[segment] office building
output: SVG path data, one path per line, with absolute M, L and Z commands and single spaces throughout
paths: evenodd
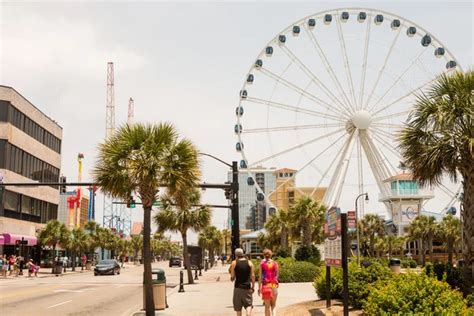
M 53 120 L 41 111 L 13 88 L 0 85 L 0 177 L 2 182 L 7 183 L 44 182 L 59 182 L 61 159 L 62 128 Z M 47 186 L 36 187 L 6 186 L 0 204 L 0 254 L 33 255 L 37 250 L 37 234 L 49 220 L 57 219 L 59 196 L 59 188 Z

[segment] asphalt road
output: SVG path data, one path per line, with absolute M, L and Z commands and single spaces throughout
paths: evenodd
M 142 308 L 143 296 L 142 278 L 143 266 L 134 266 L 130 265 L 121 270 L 121 274 L 112 276 L 94 276 L 91 271 L 55 277 L 47 277 L 35 278 L 21 277 L 13 279 L 0 279 L 0 314 L 15 316 L 46 315 L 107 315 L 128 316 Z M 168 262 L 153 263 L 153 267 L 160 267 L 166 270 L 168 292 L 177 290 L 176 286 L 179 282 L 179 268 L 168 268 Z

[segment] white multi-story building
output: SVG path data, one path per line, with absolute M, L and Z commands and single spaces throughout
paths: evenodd
M 1 181 L 5 183 L 46 182 L 59 182 L 59 178 L 61 163 L 61 151 L 62 129 L 57 123 L 42 112 L 14 89 L 10 87 L 0 86 L 0 175 Z M 0 205 L 0 254 L 17 254 L 35 256 L 37 241 L 37 233 L 49 220 L 57 219 L 57 215 L 59 199 L 59 188 L 46 186 L 37 187 L 5 186 Z M 27 242 L 20 248 L 17 244 L 22 240 Z
M 258 230 L 262 228 L 269 215 L 269 206 L 262 202 L 257 201 L 257 191 L 254 185 L 249 185 L 248 182 L 249 177 L 255 182 L 266 195 L 275 190 L 276 186 L 276 175 L 274 174 L 275 168 L 268 169 L 261 167 L 255 167 L 257 168 L 243 169 L 239 169 L 239 228 L 243 230 Z M 232 173 L 229 172 L 228 177 L 229 181 L 232 181 Z

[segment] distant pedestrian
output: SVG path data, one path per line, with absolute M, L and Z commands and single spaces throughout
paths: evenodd
M 83 267 L 85 267 L 87 261 L 87 257 L 84 253 L 81 258 L 82 266 Z
M 3 256 L 0 256 L 0 270 L 2 277 L 6 277 L 6 272 L 5 267 L 6 269 L 8 264 L 5 257 L 5 255 L 1 255 Z
M 226 265 L 225 264 L 225 259 L 224 255 L 221 255 L 220 259 L 221 259 L 222 266 Z
M 231 275 L 231 281 L 235 281 L 234 285 L 233 300 L 233 306 L 238 316 L 242 316 L 242 308 L 244 308 L 247 316 L 252 315 L 253 303 L 253 297 L 255 282 L 255 276 L 254 267 L 251 261 L 247 260 L 242 249 L 238 247 L 235 251 L 236 259 L 232 262 L 229 270 Z
M 8 267 L 9 271 L 9 275 L 11 276 L 15 269 L 16 259 L 14 255 L 10 255 L 9 259 L 8 260 L 9 265 Z
M 263 250 L 264 258 L 261 262 L 259 272 L 259 279 L 258 277 L 259 287 L 258 294 L 261 295 L 265 305 L 265 316 L 272 316 L 276 315 L 275 313 L 276 299 L 277 301 L 279 283 L 278 278 L 278 263 L 272 259 L 272 251 L 268 249 Z
M 35 265 L 33 260 L 31 259 L 27 262 L 26 266 L 28 270 L 28 277 L 30 277 L 34 274 L 36 269 L 36 265 Z

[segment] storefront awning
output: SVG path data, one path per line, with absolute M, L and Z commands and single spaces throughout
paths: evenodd
M 0 245 L 4 245 L 4 239 L 3 235 L 0 235 Z
M 23 245 L 30 246 L 35 246 L 37 243 L 37 238 L 33 236 L 22 235 L 18 235 L 7 233 L 3 233 L 3 244 L 8 245 L 14 245 L 18 242 L 16 241 L 21 241 L 23 240 L 27 242 Z M 0 243 L 2 243 L 1 240 Z

